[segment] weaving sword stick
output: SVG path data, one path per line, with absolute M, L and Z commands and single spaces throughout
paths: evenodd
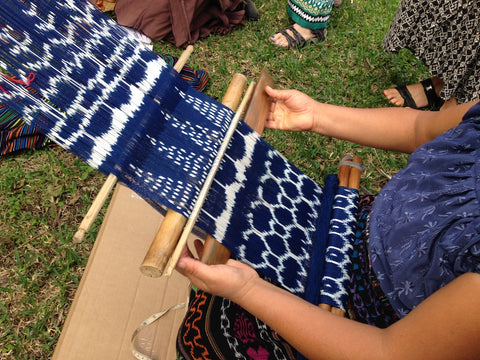
M 90 229 L 98 214 L 113 188 L 118 180 L 116 176 L 112 174 L 109 174 L 105 182 L 101 188 L 99 192 L 95 198 L 81 223 L 78 230 L 74 235 L 73 240 L 76 243 L 83 241 L 85 235 Z M 193 46 L 189 45 L 183 52 L 174 66 L 174 68 L 178 73 L 184 67 L 188 59 L 193 51 Z
M 213 164 L 203 185 L 191 214 L 183 230 L 182 234 L 172 255 L 166 267 L 165 275 L 170 276 L 175 267 L 182 251 L 187 242 L 187 239 L 193 228 L 197 219 L 219 166 L 223 156 L 225 153 L 232 137 L 236 129 L 236 127 L 247 104 L 253 93 L 255 83 L 251 82 L 246 92 L 244 99 L 240 104 L 221 145 L 218 151 L 217 155 Z
M 157 277 L 161 276 L 177 244 L 187 220 L 185 216 L 173 210 L 169 209 L 166 214 L 155 237 L 150 246 L 140 267 L 140 271 L 145 275 L 152 277 Z M 232 79 L 226 92 L 221 102 L 235 112 L 240 102 L 241 98 L 247 83 L 247 78 L 241 74 L 235 74 Z
M 268 85 L 273 87 L 273 80 L 267 71 L 263 70 L 260 75 L 249 105 L 244 118 L 244 122 L 250 126 L 254 131 L 261 135 L 264 129 L 264 125 L 270 108 L 271 101 L 264 89 Z M 223 264 L 230 258 L 231 254 L 230 250 L 214 239 L 212 235 L 207 235 L 204 245 L 201 261 L 208 264 Z

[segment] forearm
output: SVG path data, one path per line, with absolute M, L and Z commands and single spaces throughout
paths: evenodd
M 425 360 L 468 359 L 478 358 L 480 351 L 480 305 L 480 274 L 464 274 L 432 295 L 403 319 L 386 329 L 377 328 L 340 317 L 308 303 L 285 291 L 259 279 L 238 299 L 232 299 L 248 311 L 262 320 L 279 333 L 288 342 L 309 359 L 351 359 L 388 360 L 419 359 Z
M 407 108 L 390 108 L 362 109 L 343 107 L 320 103 L 316 103 L 315 116 L 312 131 L 328 136 L 350 141 L 357 144 L 382 149 L 410 153 L 425 142 L 433 140 L 437 136 L 458 124 L 473 103 L 464 104 L 442 111 L 424 111 Z
M 315 111 L 315 117 L 313 131 L 328 136 L 345 140 L 361 145 L 376 148 L 410 153 L 416 148 L 414 136 L 416 123 L 418 114 L 416 110 L 404 108 L 389 108 L 365 109 L 351 108 L 318 103 L 318 107 Z
M 321 309 L 271 284 L 258 279 L 257 283 L 241 299 L 233 300 L 248 311 L 259 318 L 270 326 L 305 356 L 310 359 L 380 359 L 380 354 L 374 354 L 382 349 L 380 345 L 382 330 L 344 318 Z

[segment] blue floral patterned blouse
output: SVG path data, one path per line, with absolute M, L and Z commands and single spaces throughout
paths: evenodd
M 466 272 L 480 272 L 480 104 L 476 104 L 468 111 L 459 125 L 419 148 L 411 155 L 407 167 L 394 176 L 377 197 L 370 218 L 370 254 L 373 268 L 384 291 L 398 315 L 403 317 L 423 300 L 458 276 Z

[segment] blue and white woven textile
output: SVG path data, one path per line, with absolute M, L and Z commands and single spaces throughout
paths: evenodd
M 129 38 L 124 30 L 85 0 L 59 2 L 51 0 L 3 0 L 0 16 L 0 66 L 21 81 L 5 77 L 0 79 L 0 100 L 23 115 L 25 120 L 40 127 L 45 135 L 105 174 L 113 174 L 157 208 L 167 207 L 189 216 L 233 116 L 232 111 L 188 85 L 173 69 L 154 53 Z M 331 208 L 324 207 L 325 191 L 290 163 L 244 123 L 240 123 L 224 157 L 198 221 L 197 226 L 230 248 L 234 256 L 248 263 L 293 293 L 304 297 L 314 247 L 326 249 L 326 240 L 315 243 L 327 230 L 318 226 L 322 219 L 330 219 Z M 27 84 L 37 92 L 26 91 Z

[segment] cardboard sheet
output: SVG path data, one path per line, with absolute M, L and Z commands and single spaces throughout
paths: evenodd
M 120 360 L 135 359 L 131 351 L 131 337 L 136 328 L 145 320 L 153 314 L 187 301 L 189 290 L 189 281 L 175 271 L 171 277 L 150 278 L 140 273 L 139 268 L 163 217 L 135 193 L 121 184 L 117 184 L 105 218 L 91 254 L 88 263 L 54 353 L 53 359 L 62 360 Z M 136 348 L 155 359 L 175 359 L 175 342 L 178 329 L 186 310 L 183 308 L 169 313 L 139 333 Z

